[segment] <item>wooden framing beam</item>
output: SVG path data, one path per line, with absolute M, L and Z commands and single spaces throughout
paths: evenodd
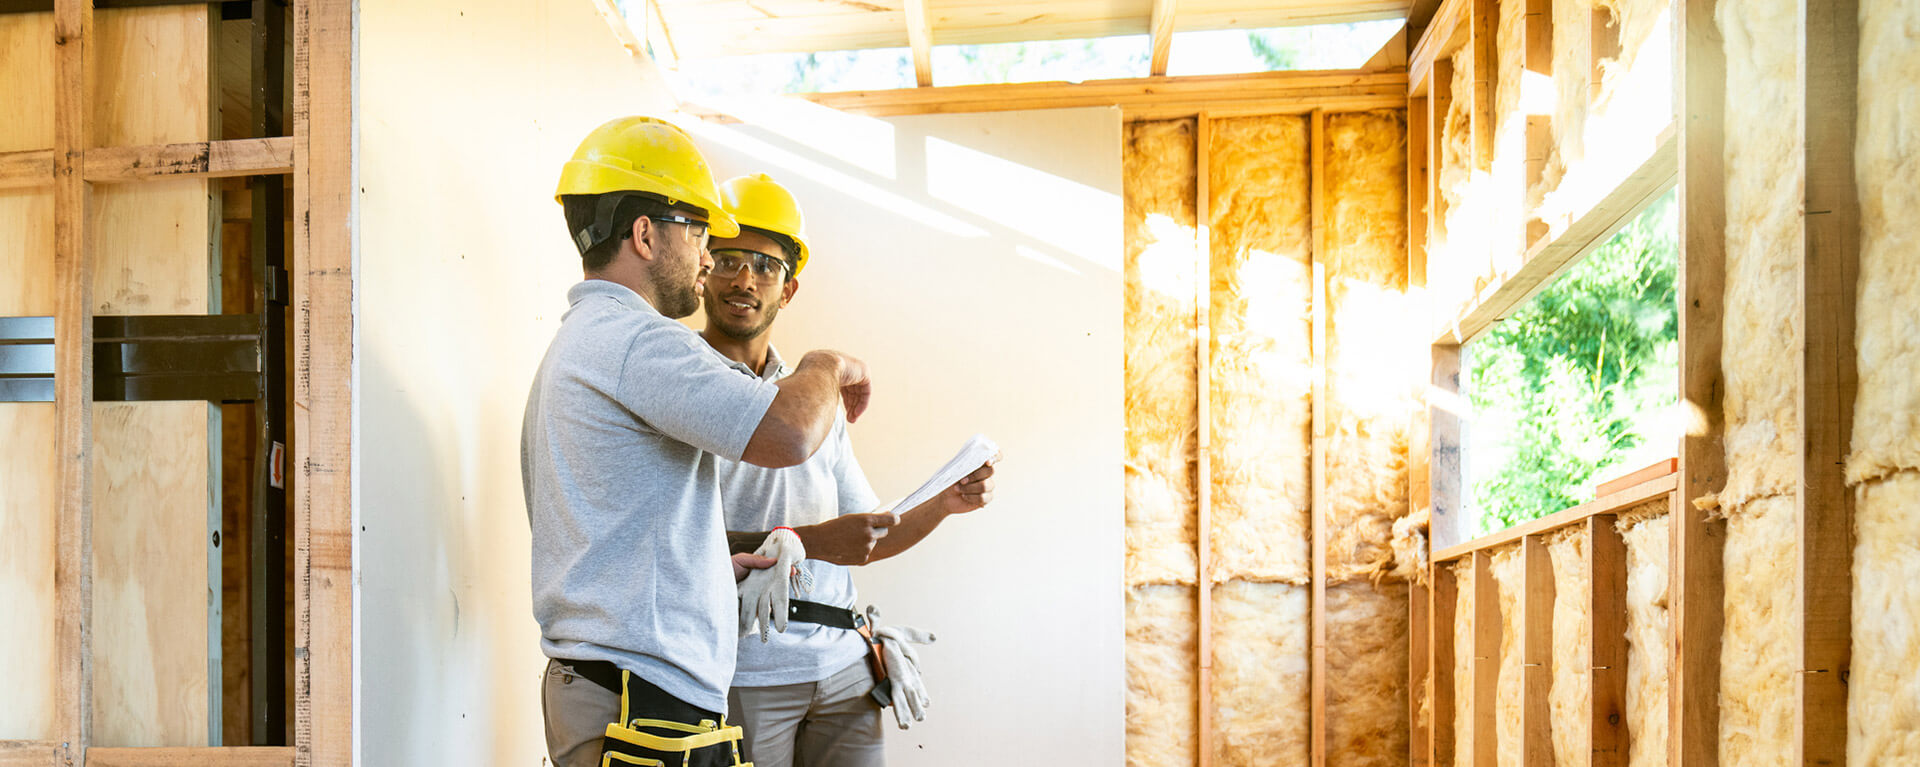
M 1799 0 L 1803 148 L 1805 168 L 1800 308 L 1802 333 L 1799 340 L 1801 439 L 1797 447 L 1801 479 L 1796 499 L 1800 556 L 1795 571 L 1802 620 L 1796 638 L 1795 763 L 1808 766 L 1842 764 L 1847 761 L 1848 705 L 1846 677 L 1850 664 L 1854 493 L 1847 486 L 1843 470 L 1850 442 L 1857 377 L 1854 332 L 1860 230 L 1854 156 L 1857 96 L 1858 0 Z
M 87 150 L 81 175 L 88 182 L 107 183 L 157 178 L 212 178 L 291 174 L 293 165 L 291 136 L 260 139 L 254 138 L 141 146 L 92 148 Z M 38 187 L 53 184 L 53 153 L 50 149 L 0 153 L 0 189 Z
M 1549 697 L 1553 679 L 1553 617 L 1556 594 L 1553 563 L 1543 535 L 1535 534 L 1522 538 L 1523 593 L 1520 600 L 1521 618 L 1520 650 L 1522 654 L 1522 764 L 1528 767 L 1554 767 L 1556 760 L 1553 747 L 1552 715 Z
M 1431 712 L 1431 700 L 1434 656 L 1431 650 L 1433 577 L 1424 584 L 1415 579 L 1409 591 L 1409 635 L 1411 642 L 1409 661 L 1408 714 L 1410 726 L 1409 763 L 1412 767 L 1433 767 L 1433 723 L 1421 717 L 1423 709 Z M 1424 293 L 1426 268 L 1427 98 L 1410 98 L 1407 110 L 1408 294 L 1417 301 Z M 1431 507 L 1429 479 L 1429 420 L 1415 416 L 1412 420 L 1408 441 L 1409 479 L 1409 504 L 1414 513 Z M 1424 378 L 1416 377 L 1414 391 L 1424 391 Z
M 1444 547 L 1461 544 L 1468 535 L 1471 520 L 1467 518 L 1463 444 L 1468 414 L 1465 410 L 1465 395 L 1461 384 L 1462 356 L 1459 345 L 1437 344 L 1431 347 L 1432 363 L 1430 384 L 1427 390 L 1430 441 L 1428 479 L 1431 507 L 1429 533 L 1430 562 L 1437 565 Z
M 1624 540 L 1616 527 L 1617 517 L 1609 512 L 1590 517 L 1585 521 L 1588 546 L 1588 590 L 1586 595 L 1568 595 L 1588 600 L 1590 622 L 1586 650 L 1590 704 L 1588 761 L 1586 767 L 1626 767 L 1629 754 L 1629 731 L 1626 724 L 1627 668 L 1627 566 Z
M 1430 706 L 1432 715 L 1428 764 L 1432 767 L 1450 767 L 1455 764 L 1456 732 L 1455 689 L 1463 681 L 1455 678 L 1456 647 L 1455 642 L 1459 585 L 1453 568 L 1431 565 L 1431 575 L 1429 641 L 1429 665 L 1432 675 Z
M 1425 138 L 1427 143 L 1426 155 L 1430 166 L 1437 166 L 1444 157 L 1444 131 L 1453 100 L 1452 85 L 1454 67 L 1450 58 L 1433 62 L 1431 69 L 1431 81 L 1428 90 L 1427 134 Z M 1442 238 L 1437 235 L 1445 230 L 1448 203 L 1439 186 L 1441 175 L 1435 168 L 1426 173 L 1428 209 L 1427 218 L 1428 235 L 1426 239 L 1429 248 L 1441 242 Z
M 837 110 L 873 116 L 962 113 L 1097 106 L 1120 106 L 1127 120 L 1191 117 L 1204 110 L 1214 117 L 1310 112 L 1316 109 L 1341 112 L 1406 106 L 1406 72 L 1393 71 L 1375 72 L 1343 70 L 1318 72 L 1275 72 L 1238 75 L 1124 79 L 1071 83 L 1059 82 L 933 87 L 874 91 L 804 94 L 806 99 Z
M 1553 75 L 1553 0 L 1526 0 L 1522 28 L 1523 69 L 1530 76 L 1550 79 Z M 1543 114 L 1528 113 L 1526 117 L 1524 184 L 1518 204 L 1521 210 L 1530 210 L 1531 191 L 1542 186 L 1549 158 L 1554 150 L 1554 134 L 1553 117 L 1550 112 Z M 1529 248 L 1548 233 L 1548 226 L 1530 211 L 1523 222 L 1523 241 Z
M 1411 84 L 1417 84 L 1426 80 L 1432 67 L 1444 60 L 1467 39 L 1466 21 L 1470 0 L 1445 0 L 1435 8 L 1431 17 L 1419 31 L 1419 36 L 1410 49 L 1408 64 Z
M 665 65 L 669 68 L 676 68 L 681 57 L 678 48 L 657 0 L 647 0 L 648 18 L 651 22 L 643 32 L 651 44 L 654 40 L 654 28 L 657 24 L 658 36 L 658 44 L 655 51 L 664 50 L 667 55 Z
M 90 190 L 82 172 L 89 138 L 89 98 L 86 85 L 94 14 L 90 0 L 57 0 L 55 11 L 55 144 L 53 148 L 54 206 L 56 426 L 59 477 L 56 502 L 55 635 L 60 652 L 56 680 L 54 728 L 66 762 L 84 766 L 84 746 L 92 738 L 92 530 L 93 298 L 93 262 L 89 230 Z
M 293 383 L 293 503 L 295 605 L 294 658 L 296 764 L 302 767 L 346 767 L 354 763 L 352 426 L 353 422 L 353 167 L 354 155 L 353 0 L 305 0 L 294 7 L 294 143 L 293 357 L 297 362 Z
M 1492 553 L 1490 549 L 1481 549 L 1473 552 L 1474 615 L 1472 625 L 1473 648 L 1473 671 L 1470 720 L 1472 737 L 1470 760 L 1471 767 L 1497 767 L 1497 693 L 1502 635 L 1498 585 L 1492 570 Z
M 1211 118 L 1203 112 L 1196 119 L 1195 141 L 1196 215 L 1196 352 L 1197 396 L 1196 485 L 1197 524 L 1196 530 L 1197 586 L 1198 713 L 1197 762 L 1200 767 L 1209 767 L 1213 756 L 1212 634 L 1211 477 L 1211 325 L 1210 308 L 1211 288 L 1210 165 Z
M 1310 685 L 1310 766 L 1323 767 L 1327 758 L 1327 551 L 1328 547 L 1326 477 L 1326 459 L 1329 432 L 1327 351 L 1328 335 L 1327 278 L 1328 258 L 1326 233 L 1325 114 L 1317 110 L 1310 115 L 1310 204 L 1312 304 L 1312 407 L 1311 480 L 1310 657 L 1309 675 Z
M 64 767 L 65 750 L 60 743 L 49 741 L 0 741 L 0 767 Z
M 96 748 L 87 748 L 88 763 L 93 767 L 292 767 L 295 763 L 295 750 L 291 747 Z
M 1491 167 L 1495 135 L 1494 91 L 1497 84 L 1497 68 L 1499 53 L 1497 44 L 1498 0 L 1472 0 L 1469 22 L 1469 43 L 1472 47 L 1474 72 L 1472 77 L 1471 110 L 1473 169 L 1484 170 Z
M 1473 540 L 1436 551 L 1433 556 L 1435 563 L 1459 558 L 1477 551 L 1494 548 L 1517 541 L 1525 536 L 1540 534 L 1578 524 L 1593 515 L 1617 512 L 1674 491 L 1680 482 L 1676 476 L 1667 475 L 1560 512 L 1526 522 Z
M 1422 721 L 1423 696 L 1431 691 L 1430 681 L 1433 657 L 1430 647 L 1432 627 L 1431 583 L 1409 582 L 1408 634 L 1411 641 L 1407 694 L 1409 724 L 1410 728 L 1408 764 L 1414 767 L 1431 767 L 1433 763 L 1431 756 L 1432 729 L 1429 723 Z
M 933 86 L 933 76 L 931 58 L 931 19 L 928 13 L 927 0 L 904 0 L 904 14 L 908 40 L 913 61 L 917 85 L 924 88 Z
M 1681 0 L 1677 15 L 1679 185 L 1681 259 L 1678 267 L 1680 400 L 1689 420 L 1681 441 L 1678 489 L 1682 501 L 1673 510 L 1668 598 L 1674 634 L 1670 661 L 1670 767 L 1716 767 L 1718 754 L 1719 647 L 1723 629 L 1725 523 L 1692 506 L 1691 502 L 1725 486 L 1722 398 L 1725 387 L 1721 372 L 1726 215 L 1724 141 L 1726 62 L 1714 16 L 1715 0 Z
M 1166 76 L 1169 66 L 1171 42 L 1175 29 L 1175 7 L 1177 0 L 1153 0 L 1150 21 L 1151 48 L 1150 67 L 1150 75 L 1154 77 Z

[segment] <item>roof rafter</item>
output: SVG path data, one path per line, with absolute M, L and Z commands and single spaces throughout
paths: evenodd
M 1175 8 L 1176 0 L 1154 0 L 1151 13 L 1150 28 L 1152 43 L 1152 51 L 1150 69 L 1151 76 L 1159 77 L 1167 74 L 1169 66 L 1171 38 L 1174 32 Z
M 921 87 L 931 87 L 933 83 L 931 59 L 931 35 L 932 27 L 927 7 L 927 0 L 905 0 L 904 9 L 908 39 L 911 47 L 917 85 Z

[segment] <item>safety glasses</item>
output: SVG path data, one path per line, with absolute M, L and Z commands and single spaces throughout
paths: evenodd
M 781 282 L 789 266 L 783 259 L 755 251 L 742 249 L 724 248 L 711 251 L 714 261 L 710 276 L 725 280 L 733 280 L 742 268 L 749 268 L 756 281 L 764 285 L 772 285 Z
M 688 235 L 697 240 L 697 244 L 702 248 L 706 247 L 709 241 L 709 223 L 675 215 L 646 216 L 647 218 L 657 221 L 669 223 L 676 223 L 685 226 Z

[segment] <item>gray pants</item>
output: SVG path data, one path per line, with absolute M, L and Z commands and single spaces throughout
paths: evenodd
M 867 695 L 875 684 L 864 658 L 818 682 L 762 687 L 734 687 L 729 694 L 729 721 L 744 728 L 746 757 L 757 767 L 885 767 L 881 708 Z

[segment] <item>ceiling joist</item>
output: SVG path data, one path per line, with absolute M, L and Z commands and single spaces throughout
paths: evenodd
M 1151 13 L 1150 28 L 1152 51 L 1150 62 L 1150 74 L 1155 77 L 1166 76 L 1168 71 L 1172 38 L 1174 33 L 1175 5 L 1176 0 L 1154 0 Z
M 911 49 L 917 85 L 921 87 L 931 87 L 933 83 L 931 57 L 931 36 L 932 28 L 927 6 L 928 0 L 904 0 L 904 10 L 908 39 Z

